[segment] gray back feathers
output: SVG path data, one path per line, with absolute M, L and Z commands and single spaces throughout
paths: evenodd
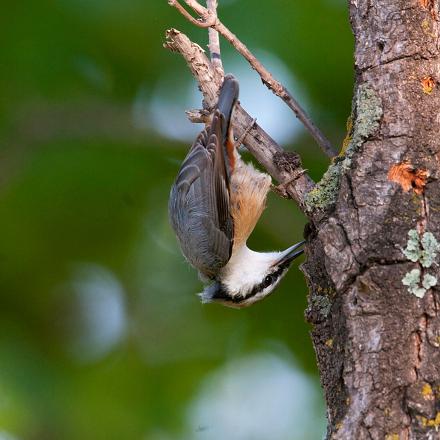
M 238 84 L 233 77 L 226 77 L 219 98 L 219 108 L 214 113 L 211 125 L 208 129 L 201 132 L 191 148 L 182 165 L 171 191 L 169 202 L 169 213 L 170 221 L 180 243 L 183 253 L 188 261 L 203 275 L 209 278 L 214 278 L 218 272 L 230 259 L 233 241 L 233 221 L 229 208 L 229 172 L 226 154 L 224 147 L 226 140 L 232 108 L 238 96 Z

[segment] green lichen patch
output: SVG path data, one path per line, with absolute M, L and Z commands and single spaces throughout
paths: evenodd
M 378 129 L 380 120 L 383 113 L 381 101 L 375 91 L 366 84 L 362 84 L 357 91 L 357 117 L 355 121 L 353 139 L 359 139 L 364 140 L 372 134 Z
M 341 170 L 341 162 L 330 165 L 320 181 L 315 186 L 307 195 L 305 199 L 305 203 L 307 211 L 312 211 L 316 209 L 323 210 L 335 202 L 339 186 Z
M 335 203 L 340 184 L 340 178 L 343 172 L 350 168 L 354 153 L 359 150 L 362 145 L 367 138 L 376 132 L 379 126 L 379 122 L 383 112 L 380 98 L 372 88 L 365 83 L 359 86 L 356 93 L 355 106 L 353 112 L 355 116 L 351 129 L 346 138 L 348 145 L 344 146 L 345 150 L 343 156 L 340 156 L 331 164 L 319 183 L 314 188 L 306 197 L 305 204 L 307 211 L 311 212 L 317 209 L 324 210 Z
M 354 112 L 355 116 L 354 121 L 352 125 L 351 140 L 345 151 L 343 165 L 344 170 L 348 169 L 351 165 L 351 160 L 355 152 L 357 152 L 363 144 L 365 140 L 376 132 L 379 127 L 379 123 L 383 113 L 381 101 L 379 97 L 374 90 L 365 83 L 358 87 L 356 96 Z
M 318 309 L 320 314 L 324 317 L 326 318 L 330 312 L 331 306 L 332 305 L 330 300 L 327 296 L 317 295 L 313 295 L 312 298 L 311 302 L 313 307 Z

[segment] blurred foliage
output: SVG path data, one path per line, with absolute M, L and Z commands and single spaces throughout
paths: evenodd
M 166 1 L 66 0 L 25 1 L 5 3 L 0 20 L 0 286 L 0 439 L 214 439 L 209 430 L 191 431 L 188 414 L 208 376 L 234 361 L 260 352 L 275 355 L 317 385 L 314 354 L 303 315 L 306 304 L 306 286 L 296 265 L 271 298 L 246 310 L 237 311 L 215 306 L 201 306 L 194 293 L 202 289 L 194 271 L 184 262 L 167 221 L 168 191 L 189 143 L 170 140 L 148 121 L 148 103 L 162 77 L 173 79 L 177 110 L 184 125 L 185 95 L 191 77 L 181 58 L 162 49 L 165 28 L 177 27 L 204 47 L 207 32 L 190 26 Z M 312 2 L 272 1 L 270 5 L 249 0 L 219 1 L 221 18 L 251 49 L 268 51 L 282 61 L 307 94 L 312 115 L 337 146 L 344 137 L 345 120 L 350 112 L 352 81 L 352 43 L 345 1 L 331 0 Z M 267 209 L 250 243 L 257 250 L 285 248 L 301 237 L 305 221 L 293 203 L 271 196 Z M 327 162 L 308 136 L 301 132 L 288 147 L 299 150 L 312 176 L 319 179 Z M 134 108 L 140 97 L 146 101 L 145 124 L 134 124 Z M 322 403 L 308 417 L 323 421 Z M 239 57 L 223 43 L 225 60 Z

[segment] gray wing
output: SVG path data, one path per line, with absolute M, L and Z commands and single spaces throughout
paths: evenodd
M 214 278 L 218 272 L 229 260 L 232 252 L 233 234 L 233 221 L 229 211 L 229 180 L 226 168 L 222 142 L 222 126 L 225 117 L 217 110 L 214 115 L 209 135 L 206 130 L 201 132 L 191 148 L 182 165 L 171 191 L 169 202 L 169 217 L 186 259 L 205 276 L 209 278 Z

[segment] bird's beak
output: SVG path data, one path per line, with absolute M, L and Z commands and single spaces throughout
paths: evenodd
M 299 249 L 305 242 L 306 241 L 302 241 L 290 247 L 283 252 L 282 251 L 281 255 L 274 264 L 274 265 L 286 267 L 290 265 L 293 260 L 304 252 L 304 249 Z

